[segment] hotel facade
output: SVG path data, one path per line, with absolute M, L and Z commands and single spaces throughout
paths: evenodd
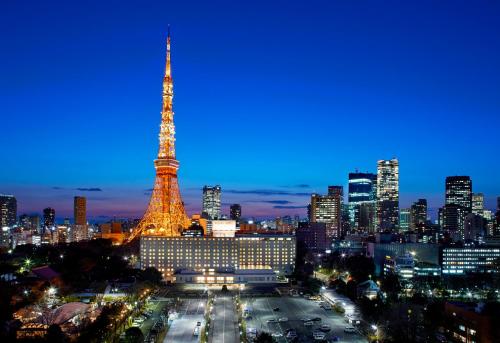
M 140 249 L 142 268 L 153 267 L 160 271 L 167 282 L 217 283 L 226 284 L 237 283 L 276 282 L 279 276 L 284 276 L 292 273 L 295 265 L 296 245 L 295 235 L 246 234 L 229 237 L 189 237 L 141 236 L 141 245 Z

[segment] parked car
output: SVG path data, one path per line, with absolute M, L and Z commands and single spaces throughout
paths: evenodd
M 274 318 L 270 318 L 272 319 L 268 319 L 267 322 L 268 323 L 275 323 L 278 321 Z
M 287 322 L 288 320 L 288 318 L 286 317 L 282 317 L 277 320 L 280 322 Z
M 355 333 L 356 331 L 356 329 L 352 326 L 347 326 L 344 328 L 344 332 L 347 333 Z
M 314 322 L 312 321 L 308 321 L 304 322 L 304 325 L 307 326 L 313 326 L 314 324 Z
M 331 327 L 329 325 L 325 324 L 324 324 L 320 326 L 320 330 L 324 332 L 327 332 L 331 330 Z
M 273 307 L 273 311 L 278 312 L 276 311 L 280 311 L 280 308 L 279 307 L 275 307 L 274 309 Z
M 313 338 L 316 340 L 324 340 L 326 336 L 325 333 L 324 333 L 320 331 L 314 331 L 313 334 Z

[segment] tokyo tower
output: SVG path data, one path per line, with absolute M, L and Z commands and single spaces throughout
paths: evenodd
M 190 223 L 186 214 L 179 189 L 177 174 L 179 163 L 176 159 L 175 148 L 175 129 L 173 117 L 173 81 L 171 73 L 170 44 L 170 30 L 167 37 L 167 48 L 165 74 L 163 80 L 163 84 L 161 121 L 159 137 L 159 149 L 157 158 L 154 162 L 156 173 L 156 178 L 149 205 L 142 219 L 130 236 L 128 240 L 130 241 L 139 235 L 179 236 L 183 228 L 187 228 Z

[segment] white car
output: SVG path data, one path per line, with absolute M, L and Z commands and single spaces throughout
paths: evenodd
M 325 339 L 326 335 L 322 332 L 318 331 L 314 331 L 316 332 L 313 332 L 313 338 L 316 340 L 321 340 Z
M 270 318 L 272 319 L 268 319 L 267 322 L 268 323 L 275 323 L 278 321 L 274 318 Z
M 196 326 L 193 333 L 194 336 L 199 336 L 200 330 L 201 329 L 197 326 Z
M 286 335 L 287 338 L 292 339 L 297 337 L 297 333 L 293 330 L 289 331 Z
M 283 334 L 281 333 L 272 333 L 272 337 L 276 338 L 283 337 Z
M 308 321 L 304 322 L 304 325 L 307 326 L 313 326 L 314 324 L 314 322 L 312 321 Z
M 331 329 L 331 327 L 329 325 L 325 324 L 324 324 L 320 326 L 320 330 L 324 332 L 330 331 Z
M 344 332 L 347 333 L 355 333 L 356 331 L 356 329 L 352 326 L 348 326 L 344 328 Z
M 277 320 L 280 322 L 287 322 L 288 320 L 288 318 L 286 317 L 282 317 Z

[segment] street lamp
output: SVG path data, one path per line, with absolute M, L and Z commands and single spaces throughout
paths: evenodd
M 49 296 L 51 296 L 55 295 L 56 291 L 57 291 L 55 287 L 49 287 L 49 289 L 47 291 Z

